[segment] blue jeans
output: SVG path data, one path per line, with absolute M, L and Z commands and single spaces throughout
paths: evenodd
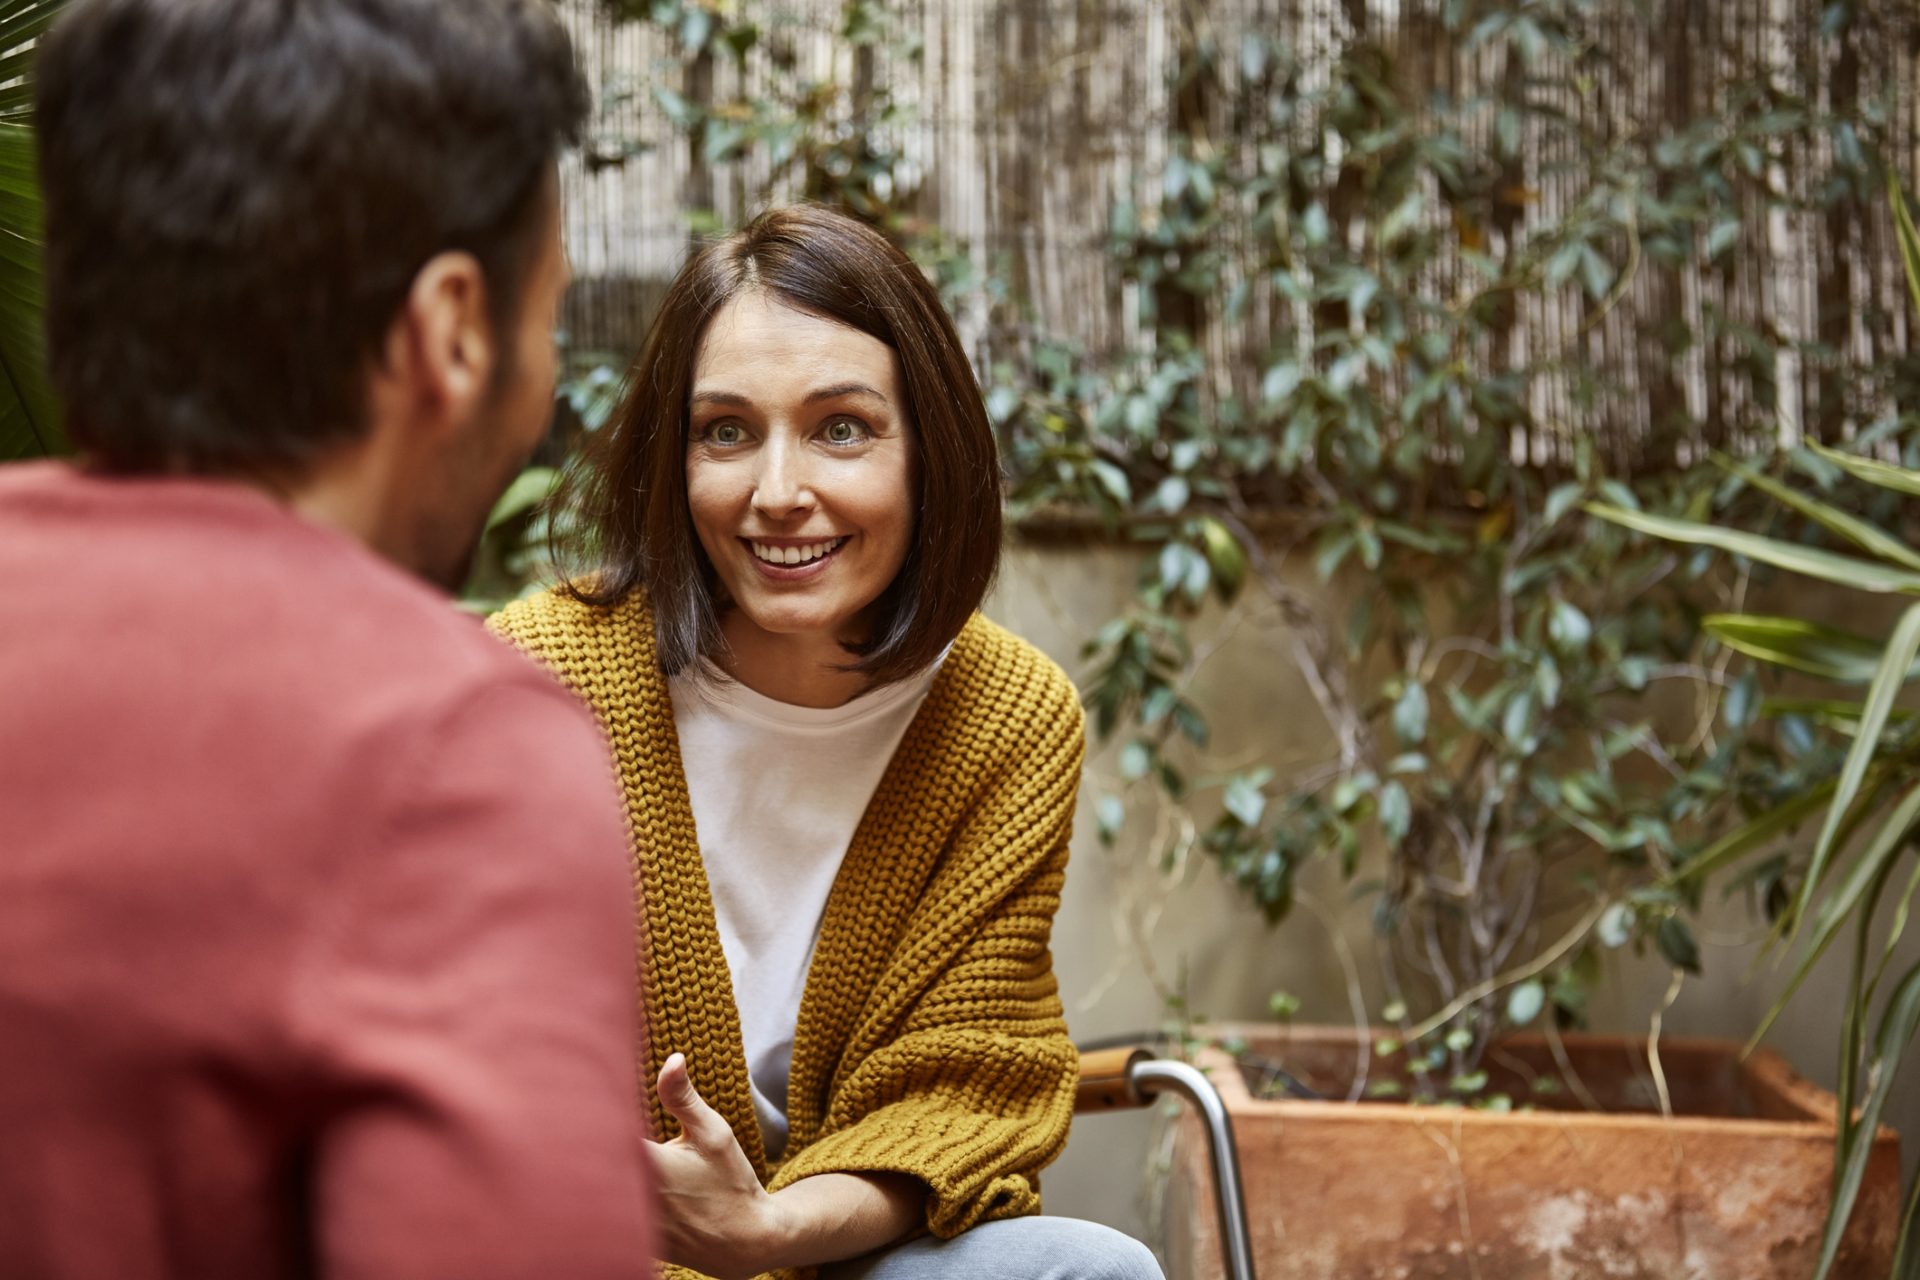
M 1150 1250 L 1138 1242 L 1110 1228 L 1074 1219 L 1037 1216 L 987 1222 L 947 1242 L 925 1236 L 877 1254 L 820 1268 L 821 1280 L 1164 1280 L 1162 1272 Z

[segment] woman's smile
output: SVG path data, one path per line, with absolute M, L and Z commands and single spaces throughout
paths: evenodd
M 753 556 L 759 569 L 773 581 L 799 581 L 821 574 L 851 539 L 843 534 L 798 543 L 789 539 L 765 540 L 742 537 L 740 541 Z

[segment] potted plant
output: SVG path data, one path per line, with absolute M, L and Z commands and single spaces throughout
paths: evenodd
M 1594 145 L 1550 218 L 1530 211 L 1535 154 L 1516 139 L 1542 129 L 1525 72 L 1550 48 L 1575 63 L 1604 39 L 1572 11 L 1485 6 L 1468 34 L 1439 20 L 1428 35 L 1505 54 L 1511 77 L 1455 114 L 1411 101 L 1398 48 L 1356 32 L 1344 52 L 1306 69 L 1279 45 L 1243 44 L 1239 78 L 1201 40 L 1174 76 L 1184 90 L 1274 85 L 1276 133 L 1240 150 L 1201 130 L 1175 140 L 1163 195 L 1150 207 L 1117 206 L 1109 246 L 1134 277 L 1153 352 L 1118 367 L 1060 348 L 1003 370 L 997 408 L 1010 424 L 1017 498 L 1036 516 L 1092 505 L 1146 549 L 1135 604 L 1089 644 L 1088 704 L 1100 736 L 1116 743 L 1121 787 L 1099 802 L 1102 833 L 1118 845 L 1162 829 L 1167 862 L 1209 858 L 1277 922 L 1291 907 L 1298 868 L 1328 857 L 1372 882 L 1382 988 L 1375 1025 L 1348 1031 L 1199 1027 L 1237 1051 L 1237 1071 L 1215 1057 L 1240 1134 L 1264 1275 L 1593 1273 L 1881 1276 L 1894 1255 L 1898 1192 L 1895 1140 L 1738 1044 L 1662 1043 L 1661 1014 L 1701 959 L 1691 925 L 1706 867 L 1782 832 L 1841 767 L 1845 744 L 1759 713 L 1761 686 L 1699 624 L 1743 594 L 1743 570 L 1648 538 L 1660 519 L 1760 520 L 1765 496 L 1696 461 L 1718 445 L 1759 452 L 1772 441 L 1777 342 L 1731 331 L 1725 315 L 1644 314 L 1672 350 L 1711 347 L 1716 378 L 1745 381 L 1744 413 L 1705 421 L 1684 413 L 1677 369 L 1645 375 L 1653 385 L 1608 386 L 1581 370 L 1585 334 L 1620 304 L 1652 308 L 1682 268 L 1710 275 L 1742 241 L 1745 201 L 1778 202 L 1760 174 L 1836 121 L 1731 95 L 1716 116 Z M 1326 722 L 1326 755 L 1302 765 L 1211 768 L 1191 628 L 1211 610 L 1271 610 Z M 1674 982 L 1647 1035 L 1596 1041 L 1575 1035 L 1607 949 L 1651 949 L 1670 965 Z M 1245 288 L 1272 288 L 1275 345 L 1250 394 L 1208 359 Z M 1885 382 L 1830 355 L 1810 416 L 1839 430 Z M 1509 358 L 1519 316 L 1561 308 L 1579 317 L 1567 349 Z M 1261 1097 L 1247 1085 L 1265 1060 L 1334 1102 Z M 1653 422 L 1629 440 L 1542 419 L 1540 405 L 1571 404 L 1583 420 Z M 1865 162 L 1832 175 L 1829 199 L 1857 203 L 1874 170 Z M 1828 1216 L 1835 1150 L 1860 1190 Z M 1525 122 L 1488 140 L 1464 122 L 1481 110 Z M 1767 871 L 1755 892 L 1778 903 L 1792 885 Z M 1588 508 L 1597 503 L 1656 523 L 1607 523 Z M 1289 570 L 1309 556 L 1325 591 Z
M 1801 944 L 1786 990 L 1765 1021 L 1770 1024 L 1826 951 L 1851 927 L 1854 937 L 1852 974 L 1840 1022 L 1833 1211 L 1823 1232 L 1815 1280 L 1834 1271 L 1844 1223 L 1863 1193 L 1876 1154 L 1874 1133 L 1920 1020 L 1920 964 L 1898 973 L 1893 967 L 1920 875 L 1889 895 L 1896 871 L 1915 854 L 1920 827 L 1920 719 L 1896 702 L 1920 670 L 1920 603 L 1913 603 L 1884 637 L 1863 636 L 1816 618 L 1723 613 L 1704 620 L 1709 633 L 1753 662 L 1861 691 L 1842 699 L 1782 699 L 1763 705 L 1763 712 L 1784 716 L 1820 716 L 1843 725 L 1853 741 L 1840 771 L 1729 834 L 1681 872 L 1701 880 L 1770 845 L 1790 822 L 1819 820 L 1818 835 L 1791 874 L 1797 886 L 1778 900 L 1775 939 L 1785 948 Z M 1862 502 L 1841 506 L 1744 464 L 1726 464 L 1734 475 L 1849 545 L 1845 555 L 1757 534 L 1727 524 L 1668 519 L 1596 505 L 1594 511 L 1621 525 L 1676 542 L 1709 547 L 1844 589 L 1920 598 L 1920 553 L 1912 544 L 1909 502 L 1920 497 L 1920 469 L 1811 444 L 1809 454 L 1828 465 L 1830 481 L 1879 491 L 1886 527 L 1855 514 Z M 1916 314 L 1920 314 L 1920 238 L 1904 196 L 1890 175 L 1889 198 Z M 1920 1275 L 1920 1252 L 1910 1241 L 1915 1199 L 1903 1217 L 1893 1275 Z M 1886 450 L 1883 434 L 1859 442 L 1864 451 Z

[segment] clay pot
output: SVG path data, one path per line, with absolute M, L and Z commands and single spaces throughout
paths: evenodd
M 1363 1044 L 1353 1028 L 1214 1026 L 1208 1035 L 1248 1042 L 1247 1070 L 1216 1050 L 1201 1061 L 1223 1096 L 1238 1143 L 1259 1280 L 1805 1280 L 1812 1275 L 1832 1174 L 1835 1101 L 1764 1049 L 1743 1063 L 1732 1041 L 1662 1039 L 1659 1052 L 1674 1115 L 1663 1116 L 1645 1039 L 1570 1034 L 1561 1038 L 1567 1058 L 1602 1111 L 1592 1111 L 1572 1092 L 1542 1094 L 1528 1081 L 1561 1075 L 1545 1037 L 1512 1037 L 1489 1056 L 1487 1093 L 1506 1092 L 1524 1109 L 1507 1114 L 1388 1101 L 1306 1101 L 1257 1098 L 1247 1078 L 1275 1064 L 1329 1098 L 1347 1097 Z M 1176 1124 L 1175 1170 L 1166 1220 L 1171 1280 L 1214 1280 L 1222 1271 L 1203 1133 L 1185 1112 Z M 1898 1138 L 1882 1128 L 1834 1275 L 1837 1280 L 1881 1280 L 1889 1274 L 1900 1212 Z M 1404 1061 L 1374 1055 L 1368 1076 L 1375 1081 L 1404 1070 Z

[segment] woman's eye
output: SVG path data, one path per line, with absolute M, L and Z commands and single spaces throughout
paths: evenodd
M 859 421 L 848 419 L 839 419 L 828 423 L 823 434 L 828 443 L 836 445 L 850 445 L 862 442 L 867 437 L 867 428 Z
M 722 422 L 708 427 L 704 437 L 711 443 L 728 446 L 741 443 L 744 439 L 744 432 L 738 424 L 730 422 Z

